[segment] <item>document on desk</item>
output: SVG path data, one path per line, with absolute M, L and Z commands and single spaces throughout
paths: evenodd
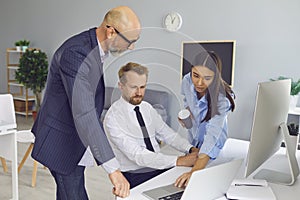
M 253 179 L 249 180 L 245 179 L 237 179 L 233 181 L 226 194 L 227 198 L 229 199 L 250 200 L 276 200 L 276 198 L 272 190 L 272 189 L 265 180 L 257 180 Z

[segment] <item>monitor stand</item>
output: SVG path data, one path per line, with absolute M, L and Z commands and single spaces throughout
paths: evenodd
M 258 179 L 264 179 L 268 181 L 268 182 L 286 185 L 293 185 L 296 180 L 298 175 L 299 175 L 299 168 L 298 163 L 296 157 L 296 152 L 298 144 L 298 140 L 299 136 L 291 136 L 289 133 L 286 123 L 281 123 L 280 126 L 281 133 L 282 133 L 286 148 L 286 153 L 290 171 L 290 174 L 280 172 L 272 170 L 267 169 L 263 169 L 258 172 L 253 178 Z

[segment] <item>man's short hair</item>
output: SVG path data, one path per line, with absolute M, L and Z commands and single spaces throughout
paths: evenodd
M 125 65 L 121 67 L 118 73 L 119 77 L 119 81 L 123 84 L 125 84 L 127 82 L 126 78 L 125 73 L 129 71 L 133 71 L 140 75 L 144 75 L 145 73 L 147 80 L 148 78 L 148 71 L 147 67 L 145 67 L 137 63 L 130 62 Z

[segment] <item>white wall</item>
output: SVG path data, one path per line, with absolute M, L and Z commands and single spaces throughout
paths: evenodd
M 296 0 L 285 1 L 281 0 L 255 0 L 251 1 L 231 0 L 191 0 L 187 1 L 175 0 L 141 0 L 137 1 L 127 0 L 101 1 L 91 0 L 82 1 L 76 0 L 53 1 L 39 0 L 11 0 L 9 1 L 1 1 L 0 6 L 0 93 L 6 93 L 5 49 L 13 46 L 15 41 L 24 38 L 29 39 L 34 47 L 38 47 L 46 51 L 50 58 L 57 47 L 68 37 L 90 27 L 98 26 L 107 10 L 118 5 L 127 5 L 133 8 L 140 17 L 143 28 L 142 36 L 136 46 L 136 50 L 125 54 L 120 59 L 110 58 L 106 63 L 106 81 L 108 85 L 115 85 L 117 78 L 116 73 L 120 66 L 129 61 L 140 62 L 150 67 L 150 78 L 149 82 L 164 89 L 168 89 L 176 98 L 171 103 L 173 115 L 172 128 L 178 128 L 175 116 L 181 104 L 180 87 L 180 58 L 182 41 L 201 40 L 237 40 L 234 80 L 234 90 L 237 96 L 236 103 L 236 111 L 230 115 L 229 120 L 230 135 L 239 138 L 249 139 L 254 105 L 257 82 L 265 81 L 282 75 L 298 79 L 300 75 L 297 59 L 300 43 L 300 28 L 299 24 L 300 18 L 300 1 Z M 179 32 L 171 33 L 162 29 L 162 20 L 166 13 L 173 10 L 179 12 L 183 18 L 183 25 Z

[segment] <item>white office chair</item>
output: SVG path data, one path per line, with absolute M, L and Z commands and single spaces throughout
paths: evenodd
M 6 122 L 7 126 L 4 127 L 7 129 L 14 129 L 17 127 L 16 122 L 15 113 L 14 109 L 13 98 L 11 94 L 0 94 L 0 121 Z M 2 157 L 0 157 L 1 162 L 3 167 L 4 172 L 8 172 L 7 167 L 5 159 Z M 1 129 L 0 131 L 1 133 Z
M 0 120 L 4 121 L 6 125 L 7 123 L 6 129 L 15 129 L 17 128 L 15 112 L 13 100 L 13 98 L 11 94 L 0 94 Z M 18 167 L 18 171 L 19 173 L 29 155 L 30 154 L 33 147 L 34 141 L 34 136 L 31 132 L 30 130 L 24 130 L 20 131 L 17 131 L 17 142 L 24 143 L 30 143 L 30 144 L 21 162 Z M 34 160 L 33 166 L 32 181 L 32 187 L 35 187 L 36 183 L 37 166 L 38 162 Z M 6 162 L 4 158 L 0 157 L 4 172 L 7 172 L 7 167 Z
M 24 164 L 31 152 L 32 151 L 35 139 L 35 138 L 31 130 L 22 130 L 17 132 L 17 142 L 22 143 L 30 143 L 30 144 L 25 153 L 18 167 L 18 172 L 19 174 Z M 32 187 L 34 187 L 36 186 L 36 182 L 37 168 L 38 162 L 35 160 L 33 160 L 33 164 L 32 179 L 32 184 L 31 182 Z

